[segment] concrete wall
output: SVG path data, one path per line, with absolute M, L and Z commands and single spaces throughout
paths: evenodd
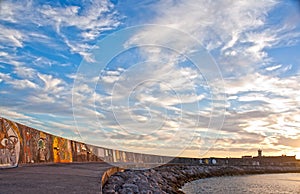
M 161 156 L 136 153 L 110 149 L 86 144 L 79 142 L 70 140 L 43 132 L 9 120 L 0 117 L 0 168 L 10 168 L 18 166 L 18 164 L 33 163 L 61 163 L 78 162 L 103 161 L 113 163 L 127 163 L 132 165 L 139 164 L 163 164 L 174 158 Z M 196 159 L 188 159 L 180 158 L 172 161 L 178 163 L 190 163 L 192 162 L 197 163 Z
M 219 165 L 238 166 L 286 166 L 291 165 L 291 166 L 300 164 L 300 161 L 296 160 L 295 156 L 263 156 L 259 157 L 254 157 L 234 158 L 203 158 L 200 160 L 200 164 L 215 165 Z
M 18 164 L 33 163 L 52 163 L 50 162 L 59 163 L 78 162 L 99 161 L 103 161 L 104 157 L 104 148 L 88 145 L 83 143 L 70 140 L 60 137 L 49 134 L 3 118 L 0 118 L 0 168 L 9 168 L 18 166 Z
M 17 166 L 20 158 L 20 153 L 22 153 L 23 151 L 23 145 L 20 132 L 17 125 L 13 122 L 9 121 L 10 120 L 1 119 L 0 122 L 0 167 L 13 167 Z M 21 151 L 22 148 L 22 152 Z

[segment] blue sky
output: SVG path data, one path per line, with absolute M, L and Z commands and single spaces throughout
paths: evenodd
M 204 156 L 228 156 L 255 155 L 258 148 L 263 148 L 265 155 L 280 154 L 297 155 L 300 159 L 300 106 L 299 89 L 300 11 L 298 1 L 277 1 L 273 0 L 259 1 L 216 1 L 172 0 L 158 1 L 150 0 L 138 2 L 132 0 L 122 1 L 0 1 L 0 115 L 44 131 L 93 144 L 120 149 L 150 153 L 199 157 Z

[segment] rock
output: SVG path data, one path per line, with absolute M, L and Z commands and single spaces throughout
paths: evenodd
M 154 193 L 150 190 L 141 190 L 141 192 L 139 193 L 144 194 L 152 194 Z
M 129 188 L 122 188 L 124 189 L 120 189 L 119 192 L 121 194 L 134 194 L 134 192 Z
M 179 165 L 175 166 L 173 165 L 171 166 L 165 166 L 157 167 L 154 169 L 134 171 L 135 170 L 127 170 L 121 173 L 117 173 L 111 176 L 105 185 L 103 189 L 104 194 L 108 193 L 110 194 L 114 193 L 125 194 L 134 194 L 138 193 L 147 194 L 155 194 L 184 193 L 178 189 L 185 183 L 196 179 L 205 178 L 213 176 L 236 175 L 259 173 L 282 172 L 300 171 L 300 169 L 295 167 L 279 167 L 274 166 L 270 167 L 256 166 L 242 166 L 238 167 L 234 166 L 197 166 Z
M 133 191 L 131 192 L 138 193 L 139 193 L 139 189 L 137 185 L 133 184 L 126 183 L 121 187 L 125 188 L 129 188 Z
M 103 193 L 108 194 L 117 194 L 117 192 L 113 190 L 105 190 L 107 189 L 103 190 Z

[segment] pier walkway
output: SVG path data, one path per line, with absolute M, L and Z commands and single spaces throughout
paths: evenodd
M 16 194 L 20 193 L 24 194 L 47 193 L 51 194 L 70 193 L 94 193 L 101 193 L 101 180 L 103 173 L 111 167 L 109 164 L 102 162 L 97 162 L 93 163 L 66 163 L 44 164 L 33 164 L 23 165 L 16 168 L 8 169 L 0 169 L 0 194 Z

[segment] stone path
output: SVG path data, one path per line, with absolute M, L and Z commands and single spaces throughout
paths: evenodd
M 20 193 L 24 194 L 47 193 L 51 194 L 60 193 L 77 193 L 75 194 L 84 193 L 101 193 L 101 179 L 102 175 L 105 171 L 111 167 L 111 166 L 105 163 L 70 163 L 66 164 L 37 164 L 21 166 L 11 169 L 0 169 L 0 194 L 16 194 Z

